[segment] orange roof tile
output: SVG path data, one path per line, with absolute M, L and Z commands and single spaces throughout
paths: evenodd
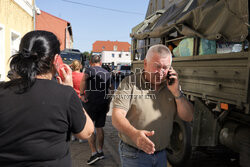
M 130 47 L 131 45 L 127 42 L 111 41 L 107 40 L 109 41 L 96 41 L 93 43 L 92 52 L 96 52 L 109 51 L 114 51 L 115 46 L 117 46 L 117 50 L 115 51 L 120 51 L 129 52 Z

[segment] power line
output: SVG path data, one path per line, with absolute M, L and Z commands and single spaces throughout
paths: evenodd
M 70 3 L 79 5 L 86 6 L 90 7 L 95 8 L 106 10 L 112 11 L 115 12 L 124 13 L 129 14 L 144 15 L 144 14 L 136 12 L 126 11 L 116 9 L 101 7 L 97 6 L 83 3 L 73 1 L 69 0 L 60 0 L 62 1 Z

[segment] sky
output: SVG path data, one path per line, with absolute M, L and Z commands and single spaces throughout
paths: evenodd
M 73 47 L 80 50 L 82 52 L 86 51 L 90 52 L 92 49 L 92 45 L 95 41 L 99 40 L 104 41 L 110 40 L 111 41 L 116 41 L 129 42 L 131 45 L 131 39 L 129 35 L 133 27 L 142 22 L 145 18 L 149 0 L 36 0 L 36 5 L 39 9 L 65 20 L 71 23 L 73 34 L 73 38 L 74 42 Z

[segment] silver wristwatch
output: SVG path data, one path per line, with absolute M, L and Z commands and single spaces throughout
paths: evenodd
M 184 94 L 180 89 L 180 95 L 179 96 L 175 96 L 174 95 L 175 99 L 179 99 L 186 96 Z

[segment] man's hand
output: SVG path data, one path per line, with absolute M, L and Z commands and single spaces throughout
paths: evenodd
M 169 85 L 168 80 L 167 83 L 168 89 L 170 90 L 172 94 L 176 97 L 180 96 L 180 90 L 179 83 L 178 74 L 172 67 L 170 70 L 169 68 L 170 79 L 174 79 L 174 81 L 172 85 Z
M 149 154 L 153 154 L 155 151 L 155 144 L 147 137 L 155 135 L 154 134 L 154 131 L 139 130 L 133 127 L 130 123 L 126 117 L 126 115 L 127 111 L 123 109 L 117 108 L 113 108 L 112 119 L 112 123 L 115 128 L 122 133 L 126 135 L 135 143 L 138 148 L 142 150 L 146 153 Z
M 148 154 L 153 154 L 155 151 L 155 146 L 153 142 L 148 138 L 148 136 L 152 136 L 154 135 L 154 131 L 148 131 L 142 130 L 138 130 L 134 136 L 132 138 L 133 142 L 135 143 L 138 148 L 142 150 Z
M 189 121 L 188 122 L 192 121 L 193 117 L 194 109 L 192 103 L 191 103 L 185 98 L 179 98 L 181 97 L 181 93 L 179 84 L 178 75 L 176 71 L 172 68 L 169 71 L 170 76 L 171 74 L 170 78 L 174 78 L 175 80 L 173 84 L 171 85 L 170 86 L 167 81 L 167 84 L 168 88 L 175 97 L 175 99 L 177 106 L 177 113 L 180 118 L 185 121 Z
M 85 103 L 89 102 L 88 101 L 87 97 L 85 96 L 87 95 L 83 95 L 82 97 L 81 95 L 81 100 Z
M 60 84 L 71 86 L 73 87 L 72 72 L 71 68 L 67 65 L 65 64 L 64 63 L 63 68 L 59 69 L 62 71 L 63 77 L 63 81 L 61 77 L 57 76 L 57 79 Z

